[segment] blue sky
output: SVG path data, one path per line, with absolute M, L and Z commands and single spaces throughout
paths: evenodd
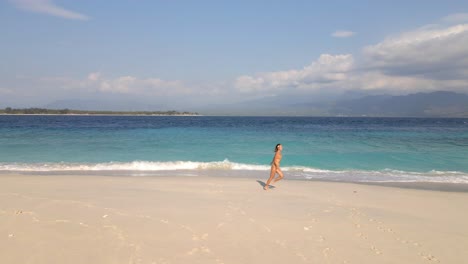
M 468 92 L 468 1 L 167 1 L 110 1 L 9 0 L 0 2 L 0 26 L 2 38 L 0 46 L 0 106 L 40 106 L 61 99 L 126 99 L 164 101 L 167 107 L 190 103 L 194 105 L 224 101 L 229 102 L 272 96 L 304 96 L 337 95 L 352 91 L 371 93 L 405 94 L 415 92 L 441 90 Z

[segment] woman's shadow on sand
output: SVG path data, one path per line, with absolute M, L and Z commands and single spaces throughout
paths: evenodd
M 266 183 L 262 181 L 258 180 L 257 179 L 257 183 L 258 183 L 262 186 L 262 190 L 266 185 Z M 275 186 L 269 185 L 269 188 L 272 189 L 277 188 Z

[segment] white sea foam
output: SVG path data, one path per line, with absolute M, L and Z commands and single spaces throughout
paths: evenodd
M 448 171 L 448 172 L 437 171 L 423 172 L 415 172 L 391 170 L 387 169 L 386 170 L 374 171 L 355 170 L 333 171 L 324 171 L 309 173 L 305 173 L 302 175 L 297 175 L 309 179 L 321 179 L 335 181 L 364 182 L 423 182 L 446 183 L 459 183 L 468 184 L 468 173 Z
M 223 161 L 207 162 L 181 161 L 155 162 L 147 161 L 119 162 L 97 163 L 66 163 L 62 162 L 58 163 L 0 163 L 0 171 L 27 171 L 31 172 L 66 171 L 162 171 L 185 170 L 268 170 L 270 166 L 245 164 L 230 162 L 228 159 Z
M 143 176 L 150 175 L 153 172 L 176 171 L 185 172 L 176 174 L 184 175 L 189 172 L 218 171 L 244 171 L 243 175 L 258 172 L 268 172 L 271 166 L 267 165 L 235 163 L 227 160 L 222 161 L 206 162 L 182 161 L 170 161 L 166 162 L 148 161 L 92 163 L 0 163 L 0 173 L 16 172 L 35 173 L 64 173 L 77 172 L 81 173 L 92 172 L 96 174 L 103 173 L 133 172 L 125 175 Z M 287 177 L 299 179 L 311 179 L 335 181 L 358 182 L 424 182 L 447 183 L 459 183 L 468 184 L 468 173 L 453 171 L 438 171 L 434 170 L 426 172 L 419 172 L 403 171 L 387 169 L 375 171 L 357 170 L 329 170 L 300 166 L 282 167 Z

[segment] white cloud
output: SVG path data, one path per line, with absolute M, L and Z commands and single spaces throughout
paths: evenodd
M 37 79 L 21 77 L 24 83 L 2 85 L 11 89 L 0 89 L 0 94 L 12 93 L 13 88 L 18 95 L 17 87 L 23 87 L 21 92 L 30 92 L 32 97 L 52 94 L 66 98 L 74 95 L 109 96 L 123 97 L 138 96 L 165 100 L 170 97 L 177 97 L 177 103 L 182 97 L 189 101 L 196 100 L 214 102 L 221 97 L 225 100 L 241 100 L 247 97 L 262 97 L 274 94 L 282 95 L 288 93 L 307 94 L 338 93 L 349 90 L 363 90 L 377 93 L 406 94 L 414 92 L 444 90 L 468 92 L 468 24 L 453 25 L 431 24 L 387 38 L 378 43 L 364 47 L 362 53 L 354 55 L 348 54 L 341 55 L 323 54 L 310 64 L 302 67 L 271 72 L 262 72 L 243 75 L 233 80 L 217 83 L 211 82 L 190 84 L 177 80 L 165 80 L 158 78 L 142 78 L 131 75 L 114 77 L 109 77 L 99 72 L 91 72 L 82 78 L 57 77 Z M 463 15 L 450 16 L 453 21 L 462 19 Z M 36 90 L 29 90 L 32 85 Z
M 355 32 L 343 30 L 338 30 L 340 31 L 335 31 L 335 32 L 331 34 L 331 36 L 339 38 L 347 38 L 352 36 L 356 34 Z
M 94 73 L 90 73 L 88 76 L 88 80 L 91 81 L 97 81 L 99 80 L 101 76 L 100 72 L 92 72 Z
M 421 91 L 451 90 L 468 92 L 468 32 L 468 23 L 450 26 L 434 25 L 429 25 L 388 38 L 376 44 L 364 47 L 362 53 L 356 57 L 350 54 L 339 55 L 323 54 L 309 65 L 301 68 L 251 74 L 240 76 L 229 84 L 217 84 L 213 83 L 187 84 L 177 80 L 165 80 L 158 78 L 141 78 L 129 75 L 112 78 L 105 77 L 99 72 L 92 72 L 82 79 L 76 79 L 60 77 L 50 78 L 44 78 L 42 81 L 51 83 L 48 87 L 55 87 L 64 91 L 79 91 L 83 93 L 119 94 L 123 96 L 134 95 L 153 97 L 166 96 L 175 96 L 191 98 L 196 97 L 208 100 L 221 97 L 227 97 L 231 99 L 238 96 L 265 96 L 273 94 L 320 92 L 339 92 L 349 90 L 379 91 L 383 93 L 404 94 Z
M 108 80 L 110 81 L 105 80 L 101 82 L 100 91 L 106 92 L 127 93 L 128 93 L 132 91 L 131 87 L 135 88 L 135 84 L 137 80 L 135 77 L 129 76 L 124 76 L 118 78 L 114 80 Z
M 283 93 L 299 91 L 333 91 L 355 90 L 378 91 L 383 93 L 402 94 L 424 91 L 446 90 L 464 92 L 468 92 L 468 24 L 444 25 L 431 24 L 396 36 L 390 37 L 374 45 L 364 47 L 361 55 L 355 60 L 353 55 L 321 55 L 319 59 L 310 65 L 303 68 L 241 76 L 236 79 L 235 86 L 241 93 L 260 94 Z M 457 20 L 464 16 L 456 15 Z
M 387 39 L 375 45 L 365 47 L 363 51 L 366 62 L 366 67 L 377 68 L 391 75 L 425 75 L 426 78 L 439 79 L 467 78 L 466 71 L 468 68 L 468 24 L 461 24 L 443 28 L 439 26 L 426 27 L 413 31 L 404 33 L 398 36 Z
M 360 76 L 362 82 L 361 87 L 365 89 L 384 89 L 398 93 L 408 93 L 418 91 L 425 91 L 446 90 L 464 92 L 468 92 L 468 24 L 430 24 L 414 30 L 390 37 L 377 44 L 364 47 L 363 52 L 363 61 L 360 66 L 363 70 Z M 458 22 L 468 19 L 468 13 L 452 14 L 441 20 L 445 22 Z
M 399 76 L 387 75 L 380 71 L 367 71 L 363 72 L 359 72 L 349 78 L 346 83 L 342 84 L 349 90 L 359 90 L 374 91 L 379 90 L 379 91 L 391 94 L 398 94 L 410 92 L 425 91 L 434 91 L 438 89 L 437 85 L 435 81 L 413 76 Z
M 192 89 L 181 82 L 177 80 L 164 80 L 157 78 L 139 78 L 132 76 L 123 76 L 115 78 L 107 78 L 99 72 L 91 72 L 83 79 L 77 79 L 59 76 L 60 77 L 44 77 L 39 79 L 40 82 L 56 90 L 64 90 L 80 92 L 87 92 L 89 93 L 96 92 L 118 94 L 157 96 L 181 96 L 193 94 L 196 89 Z M 199 90 L 196 91 L 198 94 Z
M 150 95 L 166 96 L 171 95 L 188 95 L 192 93 L 192 90 L 186 88 L 182 82 L 178 81 L 168 81 L 156 78 L 139 79 L 135 77 L 131 76 L 124 76 L 113 79 L 104 79 L 100 81 L 99 91 L 104 92 L 118 93 L 127 94 Z
M 307 66 L 302 69 L 262 73 L 255 76 L 240 76 L 235 80 L 235 87 L 242 92 L 280 91 L 295 89 L 314 89 L 318 86 L 338 82 L 347 78 L 348 73 L 352 70 L 354 61 L 352 55 L 336 55 L 322 54 L 318 60 Z
M 85 15 L 65 9 L 54 4 L 52 0 L 10 0 L 14 5 L 20 9 L 28 11 L 37 13 L 41 13 L 68 19 L 79 20 L 89 20 L 89 17 Z

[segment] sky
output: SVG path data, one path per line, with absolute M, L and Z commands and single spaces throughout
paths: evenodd
M 17 0 L 1 0 L 0 5 L 0 107 L 22 107 L 43 106 L 59 100 L 89 100 L 114 102 L 117 109 L 120 102 L 144 103 L 172 109 L 184 107 L 247 101 L 259 98 L 278 97 L 293 101 L 298 98 L 314 100 L 343 96 L 351 93 L 400 95 L 441 90 L 468 93 L 468 1 L 441 1 L 437 0 L 393 1 L 256 1 L 171 1 Z

